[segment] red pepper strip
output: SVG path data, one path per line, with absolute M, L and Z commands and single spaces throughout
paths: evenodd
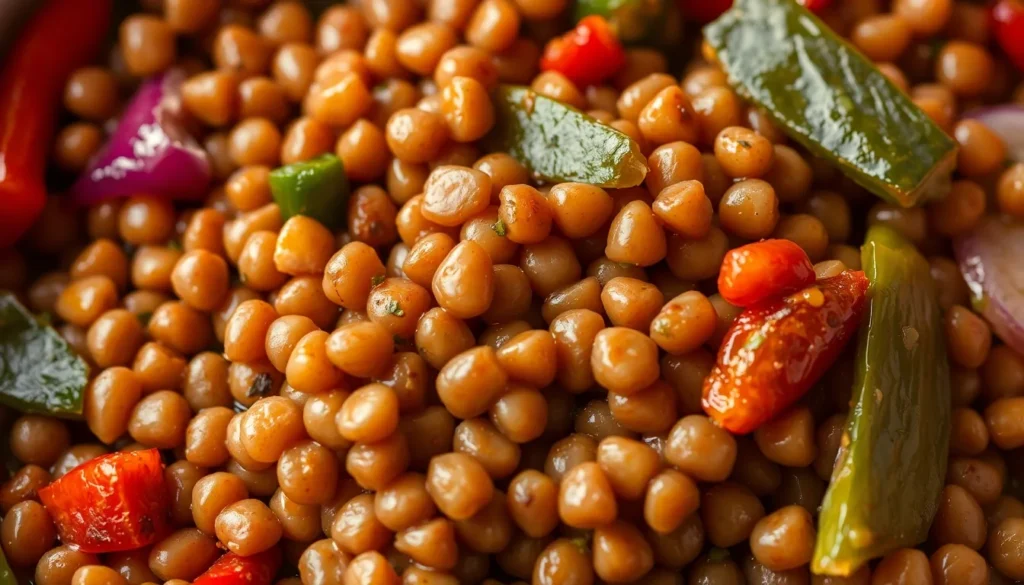
M 575 28 L 562 36 L 551 40 L 546 47 L 540 64 L 543 71 L 557 71 L 581 87 L 599 83 L 616 73 L 626 62 L 625 51 L 605 19 L 597 15 L 591 15 L 581 19 Z
M 802 397 L 836 360 L 845 345 L 858 329 L 866 303 L 868 281 L 863 272 L 848 270 L 791 296 L 767 301 L 744 310 L 729 328 L 719 352 L 716 365 L 704 382 L 703 409 L 721 426 L 736 434 L 749 433 Z
M 47 193 L 44 178 L 47 157 L 65 82 L 74 70 L 89 63 L 99 50 L 106 33 L 112 8 L 112 0 L 50 0 L 29 22 L 12 48 L 0 74 L 0 249 L 11 246 L 31 225 L 42 211 Z
M 819 14 L 826 9 L 832 4 L 832 0 L 798 0 L 798 3 L 802 5 L 814 13 Z
M 679 0 L 679 4 L 681 11 L 685 18 L 703 24 L 713 21 L 732 6 L 734 0 Z
M 990 14 L 991 20 L 991 27 L 1000 46 L 1014 64 L 1020 71 L 1024 71 L 1024 5 L 1018 0 L 998 0 L 992 6 Z
M 765 300 L 787 295 L 807 287 L 815 282 L 814 268 L 805 251 L 793 241 L 782 239 L 772 239 L 745 245 L 729 251 L 723 259 L 718 280 L 719 292 L 726 301 L 737 306 L 748 307 Z
M 111 453 L 85 462 L 39 491 L 39 497 L 54 521 L 63 543 L 86 553 L 103 553 L 132 550 L 151 544 L 162 536 L 168 526 L 169 499 L 165 484 L 162 461 L 158 449 L 144 451 Z
M 205 572 L 193 581 L 193 585 L 270 585 L 274 578 L 281 564 L 281 554 L 276 546 L 266 551 L 247 557 L 243 557 L 230 552 L 222 556 Z

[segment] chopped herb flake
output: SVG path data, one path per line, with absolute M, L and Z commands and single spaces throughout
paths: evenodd
M 744 346 L 744 349 L 751 351 L 754 351 L 761 347 L 766 339 L 766 336 L 760 331 L 756 331 L 750 336 Z
M 249 398 L 269 396 L 273 390 L 273 380 L 269 374 L 265 373 L 259 373 L 254 378 L 246 394 Z
M 738 144 L 744 148 L 748 149 L 752 148 L 752 144 L 748 141 L 744 140 L 737 140 Z
M 139 312 L 136 316 L 140 323 L 145 327 L 147 327 L 152 317 L 153 313 L 148 311 L 144 312 Z
M 393 315 L 397 317 L 403 317 L 405 314 L 404 308 L 403 310 L 397 300 L 391 299 L 393 300 L 389 300 L 385 308 L 386 312 Z
M 381 274 L 382 275 L 375 275 L 371 277 L 371 287 L 375 287 L 381 284 L 385 279 L 385 275 Z
M 500 237 L 505 237 L 507 234 L 507 227 L 503 220 L 499 218 L 492 226 L 493 231 Z
M 167 242 L 166 247 L 172 250 L 182 252 L 183 248 L 182 244 L 176 240 L 171 240 Z

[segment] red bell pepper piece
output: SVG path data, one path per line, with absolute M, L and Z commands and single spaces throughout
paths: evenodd
M 729 328 L 719 352 L 716 365 L 703 384 L 703 409 L 721 426 L 737 435 L 751 432 L 803 396 L 836 360 L 845 345 L 858 329 L 865 306 L 868 281 L 863 272 L 847 270 L 791 296 L 769 300 L 744 310 Z
M 798 0 L 798 3 L 802 5 L 814 13 L 819 14 L 826 9 L 832 4 L 832 0 Z
M 991 20 L 991 25 L 994 35 L 1000 46 L 1014 64 L 1020 71 L 1024 71 L 1024 4 L 1017 0 L 998 0 L 992 6 L 990 14 Z
M 703 24 L 713 21 L 732 6 L 734 0 L 679 0 L 679 6 L 685 18 Z
M 230 552 L 222 556 L 205 572 L 193 581 L 193 585 L 270 585 L 274 578 L 281 564 L 281 554 L 276 546 L 266 551 L 247 557 L 240 556 Z
M 161 455 L 157 449 L 113 453 L 90 460 L 73 469 L 59 479 L 39 491 L 39 497 L 54 521 L 63 543 L 86 553 L 103 553 L 133 550 L 150 544 L 164 535 L 169 524 L 170 503 L 165 483 Z
M 737 306 L 747 307 L 767 299 L 771 299 L 793 293 L 809 286 L 815 282 L 814 268 L 805 251 L 793 241 L 782 239 L 772 239 L 749 244 L 730 250 L 723 259 L 718 280 L 719 292 L 726 301 Z
M 540 64 L 543 71 L 558 71 L 579 86 L 597 84 L 615 74 L 626 62 L 625 52 L 620 42 L 605 19 L 598 15 L 591 15 L 581 19 L 575 28 L 564 35 L 551 40 L 546 47 Z
M 33 16 L 10 51 L 0 73 L 0 249 L 11 246 L 32 224 L 43 209 L 47 192 L 44 179 L 47 158 L 65 82 L 74 70 L 89 63 L 99 50 L 106 34 L 112 8 L 112 0 L 50 0 Z

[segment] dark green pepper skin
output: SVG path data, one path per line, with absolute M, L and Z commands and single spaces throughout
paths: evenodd
M 947 194 L 957 154 L 957 144 L 900 91 L 870 61 L 794 0 L 738 0 L 732 9 L 705 28 L 705 39 L 715 51 L 718 59 L 739 94 L 761 106 L 788 134 L 815 154 L 833 162 L 857 183 L 889 202 L 908 208 Z
M 274 201 L 279 205 L 282 218 L 286 220 L 295 215 L 304 215 L 315 219 L 333 231 L 345 226 L 350 186 L 341 161 L 338 157 L 332 154 L 325 154 L 311 160 L 295 163 L 278 168 L 270 173 L 269 182 Z
M 868 315 L 860 330 L 852 408 L 832 478 L 822 505 L 812 569 L 817 574 L 848 576 L 866 562 L 898 548 L 914 546 L 926 540 L 945 480 L 950 430 L 950 382 L 940 307 L 927 260 L 897 232 L 885 226 L 870 227 L 862 253 L 862 265 L 870 282 Z
M 78 418 L 82 412 L 84 391 L 88 381 L 89 367 L 53 328 L 42 323 L 10 294 L 0 294 L 0 403 L 21 411 L 67 418 Z
M 575 8 L 575 19 L 578 21 L 587 16 L 598 15 L 606 19 L 621 41 L 627 45 L 638 44 L 661 45 L 678 39 L 681 31 L 681 22 L 673 0 L 577 0 Z
M 636 142 L 624 134 L 565 104 L 538 94 L 526 86 L 501 85 L 495 94 L 496 126 L 486 138 L 487 143 L 492 149 L 507 152 L 528 168 L 538 177 L 547 182 L 581 182 L 608 188 L 622 188 L 641 185 L 648 170 L 645 157 Z

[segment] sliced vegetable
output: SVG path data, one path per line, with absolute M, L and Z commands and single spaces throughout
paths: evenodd
M 1020 257 L 1024 247 L 1024 223 L 1001 217 L 990 216 L 984 219 L 973 231 L 954 242 L 955 253 L 963 276 L 971 292 L 973 308 L 985 317 L 998 337 L 1017 352 L 1024 355 L 1024 277 Z
M 997 0 L 991 6 L 991 28 L 996 39 L 1001 48 L 1020 71 L 1024 71 L 1024 5 L 1018 0 Z
M 304 215 L 315 219 L 332 230 L 337 229 L 345 224 L 347 207 L 350 190 L 349 183 L 340 159 L 332 154 L 324 154 L 317 158 L 280 167 L 270 173 L 269 182 L 273 197 L 280 207 L 282 219 L 286 220 L 295 215 Z
M 494 96 L 497 122 L 487 140 L 492 149 L 507 152 L 529 168 L 537 176 L 546 182 L 581 182 L 608 188 L 621 188 L 641 185 L 647 172 L 646 159 L 635 141 L 618 131 L 561 102 L 540 95 L 526 87 L 502 85 Z
M 957 144 L 885 77 L 872 63 L 805 8 L 790 0 L 739 0 L 734 8 L 705 28 L 705 39 L 717 53 L 717 59 L 740 94 L 764 108 L 780 127 L 815 154 L 835 163 L 845 174 L 886 201 L 906 207 L 946 195 L 957 156 Z
M 738 435 L 751 432 L 803 396 L 835 361 L 848 341 L 856 331 L 864 308 L 868 282 L 861 271 L 847 270 L 791 296 L 769 300 L 744 310 L 733 322 L 727 331 L 714 368 L 703 384 L 703 409 L 721 426 Z
M 707 23 L 712 21 L 719 17 L 732 6 L 734 0 L 678 0 L 680 8 L 683 12 L 683 16 L 689 20 L 701 23 Z
M 173 69 L 161 76 L 145 81 L 126 108 L 114 132 L 73 185 L 71 194 L 78 203 L 87 205 L 110 198 L 123 197 L 139 193 L 148 193 L 173 199 L 192 200 L 205 197 L 211 176 L 211 167 L 207 154 L 185 128 L 182 121 L 183 109 L 180 89 L 186 75 L 181 70 Z
M 734 305 L 745 307 L 764 301 L 796 292 L 815 283 L 815 274 L 813 266 L 805 251 L 794 242 L 784 239 L 772 239 L 745 245 L 731 250 L 724 256 L 718 280 L 719 292 L 726 301 Z
M 619 40 L 603 16 L 591 15 L 580 20 L 576 27 L 560 37 L 555 38 L 548 42 L 540 62 L 541 70 L 559 72 L 579 86 L 595 85 L 615 74 L 626 62 L 625 52 Z
M 168 516 L 170 503 L 165 485 L 161 457 L 157 449 L 112 453 L 87 461 L 39 491 L 39 498 L 53 519 L 63 543 L 86 553 L 103 553 L 132 550 L 151 544 L 163 535 L 169 524 Z
M 32 225 L 43 209 L 47 192 L 44 176 L 54 130 L 66 80 L 74 70 L 89 63 L 100 49 L 110 20 L 112 0 L 51 0 L 41 7 L 22 29 L 0 70 L 0 250 L 13 245 Z
M 997 106 L 980 108 L 964 114 L 963 118 L 974 118 L 983 123 L 1000 137 L 1006 145 L 1009 158 L 1016 162 L 1024 162 L 1024 106 L 1017 104 L 1004 104 Z M 1020 38 L 1024 44 L 1024 37 Z M 1024 35 L 1024 29 L 1020 34 Z
M 43 324 L 9 293 L 0 293 L 0 402 L 21 411 L 39 413 L 62 417 L 74 417 L 82 413 L 84 390 L 88 382 L 88 366 L 53 328 Z
M 243 557 L 230 552 L 222 556 L 205 572 L 193 581 L 193 585 L 271 585 L 281 563 L 281 552 L 275 547 L 265 551 L 251 556 Z
M 940 309 L 928 262 L 900 234 L 885 226 L 870 227 L 861 257 L 871 288 L 867 321 L 860 333 L 852 409 L 836 465 L 822 507 L 812 569 L 817 574 L 848 576 L 870 559 L 879 557 L 894 549 L 916 545 L 926 540 L 945 480 L 950 428 L 950 383 Z

